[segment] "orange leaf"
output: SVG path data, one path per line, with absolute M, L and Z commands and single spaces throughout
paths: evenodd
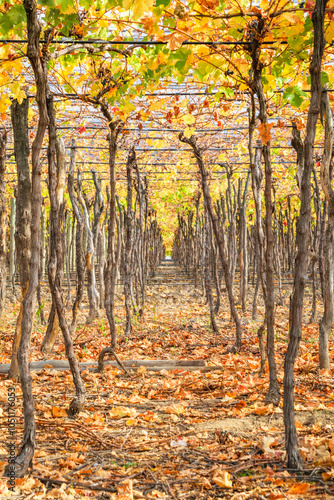
M 184 41 L 188 38 L 184 35 L 179 33 L 173 33 L 170 37 L 167 44 L 168 49 L 172 50 L 172 51 L 176 50 L 182 46 L 183 41 Z
M 266 405 L 266 406 L 256 408 L 254 411 L 257 415 L 264 415 L 268 414 L 271 410 L 271 406 L 270 405 Z
M 158 419 L 158 415 L 157 414 L 153 412 L 148 410 L 143 416 L 142 414 L 142 418 L 147 421 L 154 421 Z
M 333 478 L 334 476 L 334 470 L 332 469 L 328 472 L 326 472 L 322 473 L 322 477 L 324 481 L 326 481 Z
M 264 145 L 267 144 L 271 137 L 270 131 L 273 126 L 273 124 L 265 123 L 261 123 L 258 129 L 261 139 Z
M 247 406 L 247 403 L 243 400 L 238 401 L 235 405 L 235 408 L 242 408 Z
M 310 484 L 308 483 L 298 483 L 294 485 L 288 490 L 289 495 L 290 494 L 294 494 L 295 495 L 299 494 L 303 494 L 307 492 L 310 487 Z
M 64 416 L 66 417 L 67 415 L 66 410 L 58 407 L 52 407 L 52 416 L 56 418 L 62 417 Z
M 286 494 L 285 496 L 282 492 L 278 491 L 274 491 L 276 490 L 272 491 L 271 490 L 270 499 L 271 500 L 278 500 L 284 498 L 286 498 Z
M 165 413 L 174 414 L 178 415 L 183 413 L 185 411 L 185 407 L 181 404 L 174 404 L 167 407 L 165 409 Z

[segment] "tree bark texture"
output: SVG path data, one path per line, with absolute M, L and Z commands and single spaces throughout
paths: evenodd
M 2 314 L 5 306 L 6 294 L 7 263 L 7 206 L 5 192 L 6 183 L 5 182 L 6 158 L 6 152 L 7 134 L 5 129 L 3 132 L 0 132 L 0 317 Z
M 241 197 L 242 183 L 241 181 L 240 186 L 240 194 L 239 217 L 239 257 L 240 279 L 240 302 L 242 307 L 242 311 L 245 312 L 246 310 L 246 306 L 248 283 L 248 272 L 249 264 L 248 266 L 247 225 L 247 199 L 250 177 L 250 169 L 247 174 L 245 185 L 243 192 Z
M 16 207 L 16 198 L 12 197 L 10 205 L 11 209 L 10 210 L 10 247 L 9 251 L 10 255 L 9 272 L 9 280 L 13 287 L 13 292 L 15 288 L 15 229 Z
M 269 367 L 269 388 L 266 396 L 266 400 L 278 406 L 280 399 L 280 391 L 277 376 L 277 372 L 275 358 L 275 297 L 274 274 L 274 241 L 273 226 L 272 177 L 270 141 L 270 134 L 266 142 L 263 140 L 262 152 L 265 169 L 265 187 L 264 191 L 265 203 L 265 220 L 266 238 L 265 259 L 266 281 L 266 293 L 265 300 L 267 335 L 267 352 Z M 251 29 L 256 29 L 257 33 L 249 50 L 252 58 L 252 79 L 250 83 L 251 90 L 257 95 L 259 104 L 259 118 L 264 131 L 268 129 L 267 102 L 263 89 L 262 78 L 262 74 L 263 64 L 260 59 L 261 49 L 261 40 L 267 31 L 266 19 L 260 15 L 256 20 L 256 24 L 251 24 Z
M 310 198 L 311 194 L 310 178 L 313 167 L 313 150 L 317 123 L 320 110 L 322 88 L 321 83 L 321 64 L 325 45 L 324 32 L 324 17 L 327 0 L 316 0 L 315 7 L 311 16 L 314 29 L 314 43 L 312 59 L 310 66 L 311 86 L 311 97 L 306 128 L 306 135 L 303 146 L 303 155 L 304 161 L 301 179 L 301 202 L 300 213 L 297 223 L 296 241 L 297 251 L 295 263 L 294 280 L 291 304 L 291 320 L 289 342 L 285 358 L 284 369 L 284 401 L 283 405 L 285 434 L 285 443 L 289 468 L 298 469 L 303 468 L 303 461 L 298 448 L 297 432 L 294 417 L 294 365 L 297 354 L 302 333 L 302 321 L 304 290 L 307 274 L 311 208 Z
M 84 405 L 85 399 L 85 388 L 81 378 L 79 363 L 75 356 L 69 327 L 66 319 L 65 308 L 61 286 L 63 275 L 63 250 L 64 244 L 63 233 L 64 192 L 66 179 L 65 147 L 62 139 L 56 138 L 55 115 L 53 97 L 48 88 L 47 99 L 47 105 L 49 121 L 48 169 L 48 174 L 49 180 L 48 184 L 50 199 L 50 253 L 49 266 L 48 270 L 50 287 L 65 345 L 65 350 L 69 363 L 76 391 L 76 395 L 69 405 L 69 414 L 74 415 L 81 411 Z
M 46 332 L 41 345 L 41 352 L 45 354 L 51 353 L 58 336 L 59 332 L 59 322 L 55 304 L 52 299 L 51 307 L 48 319 Z
M 207 301 L 209 306 L 210 314 L 210 319 L 211 327 L 214 332 L 218 334 L 219 332 L 216 322 L 211 284 L 211 277 L 210 254 L 212 237 L 211 232 L 211 226 L 209 216 L 207 209 L 205 209 L 204 220 L 205 246 L 205 261 L 204 265 L 205 281 L 205 285 Z
M 115 318 L 115 306 L 114 302 L 115 298 L 116 270 L 115 237 L 116 209 L 116 165 L 115 163 L 117 147 L 117 139 L 121 129 L 122 123 L 113 121 L 108 109 L 102 106 L 102 111 L 108 122 L 109 132 L 108 136 L 109 150 L 110 199 L 109 206 L 108 242 L 107 262 L 105 272 L 105 301 L 106 313 L 108 320 L 110 331 L 110 346 L 103 349 L 100 353 L 98 363 L 99 372 L 103 370 L 103 360 L 105 355 L 109 352 L 113 353 L 117 345 L 117 336 Z
M 75 333 L 78 317 L 80 305 L 82 301 L 84 292 L 84 279 L 85 275 L 83 251 L 82 245 L 83 225 L 83 221 L 80 206 L 75 193 L 74 184 L 75 155 L 76 153 L 75 144 L 75 140 L 72 138 L 70 157 L 70 163 L 67 182 L 69 195 L 73 211 L 74 217 L 76 221 L 76 230 L 75 234 L 73 254 L 75 253 L 76 273 L 76 295 L 72 309 L 71 335 Z M 74 233 L 74 226 L 73 231 Z
M 12 351 L 11 366 L 8 375 L 9 378 L 19 379 L 19 368 L 17 359 L 17 355 L 21 337 L 21 326 L 23 301 L 29 285 L 30 274 L 31 230 L 31 179 L 29 163 L 28 111 L 29 99 L 24 99 L 20 105 L 16 99 L 14 100 L 11 107 L 11 115 L 14 139 L 14 149 L 17 172 L 16 219 L 16 230 L 15 234 L 16 254 L 19 272 L 21 291 L 21 301 L 20 312 L 17 321 L 14 335 Z
M 96 288 L 95 268 L 94 264 L 95 258 L 95 253 L 94 236 L 90 224 L 89 212 L 82 191 L 82 177 L 80 172 L 78 172 L 78 187 L 77 192 L 83 214 L 83 220 L 86 232 L 87 238 L 86 266 L 87 276 L 87 292 L 89 304 L 89 314 L 85 323 L 90 324 L 99 314 L 99 295 Z
M 92 231 L 93 235 L 95 253 L 98 258 L 97 260 L 98 266 L 99 284 L 100 292 L 98 296 L 97 304 L 98 310 L 103 307 L 104 299 L 104 286 L 100 286 L 104 283 L 104 265 L 105 261 L 104 254 L 104 225 L 101 226 L 101 218 L 105 207 L 104 202 L 101 186 L 101 181 L 98 179 L 95 171 L 92 171 L 93 178 L 95 189 L 94 212 L 94 219 Z
M 322 96 L 322 109 L 323 111 L 322 120 L 325 130 L 325 138 L 324 151 L 322 157 L 320 175 L 322 188 L 325 194 L 328 204 L 328 220 L 325 234 L 324 251 L 324 273 L 326 277 L 323 287 L 324 313 L 319 325 L 319 365 L 320 369 L 330 370 L 329 345 L 329 338 L 332 328 L 334 315 L 333 304 L 334 268 L 334 191 L 332 187 L 332 178 L 333 166 L 331 163 L 333 159 L 333 115 L 328 94 L 327 89 L 323 89 Z
M 40 54 L 40 48 L 39 43 L 41 27 L 38 18 L 36 0 L 23 0 L 23 4 L 27 18 L 27 28 L 28 36 L 27 55 L 33 70 L 36 84 L 36 101 L 38 106 L 39 116 L 36 134 L 32 146 L 31 223 L 30 260 L 30 278 L 28 288 L 23 300 L 20 346 L 17 353 L 23 398 L 24 422 L 24 432 L 22 446 L 15 460 L 15 476 L 20 477 L 25 475 L 34 455 L 36 430 L 32 386 L 28 357 L 31 337 L 35 298 L 38 282 L 40 251 L 41 188 L 41 173 L 40 156 L 42 144 L 48 121 L 46 105 L 46 76 Z
M 134 146 L 130 149 L 126 165 L 127 181 L 127 199 L 126 222 L 126 235 L 125 244 L 124 267 L 124 292 L 125 298 L 126 320 L 125 335 L 129 336 L 132 330 L 131 319 L 131 300 L 132 278 L 132 271 L 131 260 L 133 244 L 133 237 L 134 215 L 132 207 L 132 187 L 133 183 L 132 181 L 133 165 L 136 161 L 136 156 Z

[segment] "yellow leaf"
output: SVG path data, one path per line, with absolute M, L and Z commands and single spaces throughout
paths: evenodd
M 158 101 L 153 103 L 150 105 L 150 110 L 153 111 L 159 111 L 161 108 L 161 103 L 162 102 Z
M 142 374 L 147 372 L 147 370 L 145 366 L 140 366 L 137 371 L 138 374 Z
M 136 425 L 137 423 L 136 419 L 132 418 L 131 418 L 126 421 L 126 425 L 129 426 Z
M 6 113 L 11 104 L 11 100 L 6 96 L 3 95 L 0 101 L 0 114 L 2 114 Z
M 248 85 L 244 83 L 240 83 L 239 88 L 240 91 L 244 90 L 248 90 L 249 88 L 249 86 Z
M 15 96 L 19 104 L 22 104 L 22 102 L 26 97 L 26 93 L 22 90 L 21 90 L 15 95 L 17 96 Z
M 265 75 L 265 77 L 268 82 L 269 83 L 264 85 L 264 90 L 267 91 L 274 90 L 276 87 L 276 77 L 273 75 L 267 74 L 269 75 Z
M 133 4 L 132 0 L 123 0 L 122 5 L 122 6 L 124 10 L 128 10 L 131 6 L 132 2 Z
M 331 21 L 327 29 L 325 34 L 325 38 L 327 43 L 332 43 L 332 42 L 334 38 L 334 21 Z
M 64 9 L 63 5 L 63 3 L 61 7 L 62 13 L 67 14 L 72 14 L 77 13 L 77 9 L 74 1 L 72 4 L 70 2 Z
M 184 135 L 186 138 L 190 138 L 194 133 L 195 132 L 195 128 L 193 127 L 187 127 L 184 131 Z
M 293 24 L 300 22 L 301 22 L 301 19 L 295 14 L 289 12 L 285 12 L 283 15 L 284 18 L 289 22 Z
M 212 481 L 220 487 L 228 488 L 232 488 L 232 482 L 230 478 L 231 477 L 229 472 L 225 470 L 217 469 L 214 474 L 212 478 Z
M 150 12 L 153 8 L 154 1 L 152 0 L 134 0 L 133 4 L 132 5 L 132 11 L 134 20 L 137 20 L 142 17 L 145 13 Z
M 122 106 L 122 111 L 126 113 L 129 113 L 135 109 L 135 107 L 131 102 L 127 102 L 126 104 Z
M 190 114 L 188 114 L 183 117 L 183 122 L 189 125 L 193 124 L 196 120 L 194 116 Z
M 109 415 L 115 418 L 131 417 L 133 418 L 137 416 L 137 412 L 136 412 L 135 408 L 130 408 L 124 407 L 120 406 L 122 407 L 116 407 L 112 408 L 109 412 Z

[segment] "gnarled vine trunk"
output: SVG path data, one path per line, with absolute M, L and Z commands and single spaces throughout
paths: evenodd
M 236 340 L 234 345 L 231 349 L 231 352 L 235 352 L 241 347 L 242 337 L 241 322 L 235 305 L 235 301 L 233 293 L 232 278 L 228 263 L 226 258 L 224 244 L 219 227 L 217 217 L 214 211 L 211 197 L 207 180 L 207 172 L 202 157 L 201 152 L 194 137 L 187 138 L 181 133 L 179 136 L 180 141 L 188 144 L 192 147 L 199 169 L 201 176 L 202 188 L 205 206 L 211 219 L 213 231 L 218 245 L 221 262 L 224 274 L 226 287 L 230 306 L 231 315 L 235 323 L 236 329 Z
M 275 296 L 274 273 L 274 245 L 273 222 L 272 177 L 270 139 L 267 111 L 267 103 L 263 88 L 262 77 L 262 71 L 264 64 L 260 59 L 261 49 L 261 41 L 267 30 L 267 20 L 259 14 L 256 25 L 257 36 L 254 36 L 254 40 L 250 48 L 250 52 L 252 60 L 252 79 L 250 83 L 251 90 L 257 95 L 259 103 L 259 117 L 264 135 L 268 140 L 263 140 L 262 151 L 264 162 L 265 190 L 264 188 L 265 206 L 265 222 L 266 236 L 265 259 L 266 294 L 265 301 L 267 336 L 267 352 L 269 368 L 269 388 L 266 397 L 267 402 L 271 402 L 277 406 L 280 400 L 280 390 L 277 377 L 277 372 L 275 358 Z
M 27 18 L 28 43 L 27 54 L 34 72 L 36 87 L 36 98 L 39 114 L 38 125 L 32 148 L 32 163 L 31 212 L 30 273 L 29 285 L 23 300 L 21 330 L 21 337 L 17 355 L 19 367 L 23 399 L 24 421 L 24 432 L 22 446 L 15 460 L 15 477 L 21 477 L 25 475 L 34 455 L 36 429 L 32 388 L 32 382 L 29 365 L 29 352 L 36 292 L 38 284 L 40 249 L 41 190 L 41 175 L 40 156 L 42 144 L 48 121 L 46 102 L 46 75 L 40 53 L 39 41 L 41 28 L 38 18 L 36 0 L 23 0 L 23 4 Z M 6 473 L 10 473 L 7 467 Z
M 132 259 L 133 237 L 134 216 L 132 206 L 132 179 L 133 165 L 136 161 L 136 156 L 134 146 L 130 149 L 126 165 L 127 179 L 127 206 L 125 223 L 126 227 L 125 252 L 124 259 L 124 292 L 125 298 L 126 320 L 125 334 L 126 336 L 130 335 L 132 330 L 131 319 L 131 303 L 132 281 L 132 273 L 133 273 L 131 264 Z
M 294 365 L 297 354 L 302 333 L 302 317 L 304 292 L 307 273 L 311 209 L 310 198 L 311 194 L 310 179 L 313 166 L 313 148 L 315 139 L 316 127 L 320 110 L 321 96 L 321 64 L 325 45 L 324 32 L 324 17 L 327 0 L 317 0 L 311 17 L 314 29 L 314 42 L 312 60 L 310 65 L 311 87 L 311 98 L 306 127 L 306 135 L 303 146 L 303 169 L 301 179 L 301 202 L 300 213 L 297 223 L 296 241 L 297 253 L 295 264 L 293 291 L 290 308 L 291 312 L 291 319 L 289 337 L 289 342 L 285 358 L 284 369 L 284 399 L 283 406 L 285 433 L 285 445 L 288 461 L 288 467 L 300 470 L 303 466 L 303 461 L 298 448 L 298 439 L 294 416 Z
M 116 211 L 116 166 L 115 162 L 117 147 L 117 139 L 121 129 L 122 123 L 113 121 L 111 115 L 106 107 L 101 107 L 103 112 L 108 121 L 109 132 L 108 136 L 109 152 L 110 188 L 109 216 L 108 233 L 108 246 L 107 261 L 105 271 L 105 301 L 106 313 L 108 320 L 110 331 L 110 346 L 103 349 L 100 353 L 98 363 L 99 372 L 103 370 L 103 360 L 106 353 L 115 353 L 117 342 L 117 336 L 115 318 L 115 306 L 114 302 L 115 298 L 116 270 L 115 235 Z
M 6 150 L 7 134 L 5 129 L 3 132 L 0 132 L 0 316 L 2 315 L 5 304 L 6 296 L 7 260 L 7 206 L 5 194 L 5 188 L 6 186 L 5 181 L 6 159 Z
M 19 272 L 21 291 L 21 302 L 19 315 L 16 324 L 13 342 L 11 364 L 8 377 L 17 380 L 19 379 L 19 368 L 17 359 L 17 355 L 21 337 L 21 328 L 23 300 L 28 289 L 30 276 L 31 229 L 30 225 L 31 221 L 31 177 L 29 163 L 28 111 L 29 100 L 25 98 L 20 105 L 16 99 L 14 100 L 11 107 L 11 117 L 13 129 L 14 141 L 14 149 L 17 173 L 16 218 L 16 226 L 15 239 L 17 260 Z
M 65 147 L 62 140 L 56 137 L 55 116 L 53 97 L 48 88 L 47 90 L 47 106 L 49 121 L 48 169 L 49 180 L 48 184 L 50 199 L 50 256 L 48 270 L 49 282 L 52 295 L 64 340 L 66 355 L 68 359 L 76 391 L 76 395 L 71 402 L 69 408 L 69 413 L 74 416 L 83 408 L 85 400 L 85 388 L 81 378 L 79 363 L 75 356 L 69 327 L 66 318 L 62 291 L 63 267 L 63 253 L 64 241 L 63 237 L 64 223 L 64 192 L 66 181 Z

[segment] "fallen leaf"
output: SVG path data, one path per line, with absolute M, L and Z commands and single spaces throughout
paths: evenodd
M 121 407 L 116 407 L 112 408 L 109 412 L 109 415 L 115 418 L 131 417 L 133 418 L 137 416 L 137 412 L 135 408 L 131 408 L 125 407 L 119 406 Z
M 288 490 L 288 494 L 290 494 L 297 495 L 306 493 L 310 487 L 310 484 L 308 483 L 298 483 L 294 485 Z
M 171 440 L 170 446 L 173 447 L 187 447 L 187 441 L 179 439 L 177 441 L 175 440 Z
M 142 374 L 147 372 L 147 370 L 145 366 L 140 366 L 137 371 L 137 374 Z
M 159 418 L 157 414 L 149 410 L 145 413 L 146 414 L 141 415 L 141 419 L 142 418 L 146 421 L 154 421 L 158 419 Z
M 100 468 L 95 471 L 94 476 L 103 478 L 108 479 L 112 476 L 112 471 L 110 471 Z
M 151 491 L 150 496 L 150 497 L 157 498 L 164 498 L 166 497 L 165 493 L 162 492 L 154 489 L 154 490 Z
M 271 446 L 275 443 L 276 439 L 274 437 L 270 436 L 263 436 L 259 441 L 259 445 L 263 452 L 268 455 L 274 455 L 275 453 L 275 451 L 271 449 Z
M 131 479 L 128 479 L 117 485 L 117 496 L 118 500 L 132 500 L 134 499 L 133 494 L 133 483 Z
M 174 404 L 167 407 L 165 407 L 165 413 L 179 415 L 185 412 L 185 407 L 181 404 Z
M 212 478 L 212 481 L 220 487 L 231 488 L 232 488 L 232 482 L 230 478 L 231 477 L 229 472 L 225 470 L 217 469 L 214 474 Z
M 286 495 L 281 492 L 277 490 L 272 490 L 274 491 L 271 491 L 269 500 L 278 500 L 284 498 L 286 498 Z
M 203 477 L 204 478 L 200 478 L 201 483 L 204 488 L 207 489 L 212 489 L 212 486 L 210 482 L 207 478 Z
M 137 424 L 137 420 L 133 418 L 131 418 L 126 421 L 126 425 L 129 426 L 135 425 Z
M 66 410 L 58 407 L 52 407 L 52 416 L 56 418 L 62 417 L 64 416 L 66 417 L 67 415 Z
M 267 415 L 272 412 L 272 408 L 271 405 L 267 405 L 265 406 L 259 407 L 254 410 L 254 413 L 258 415 Z

